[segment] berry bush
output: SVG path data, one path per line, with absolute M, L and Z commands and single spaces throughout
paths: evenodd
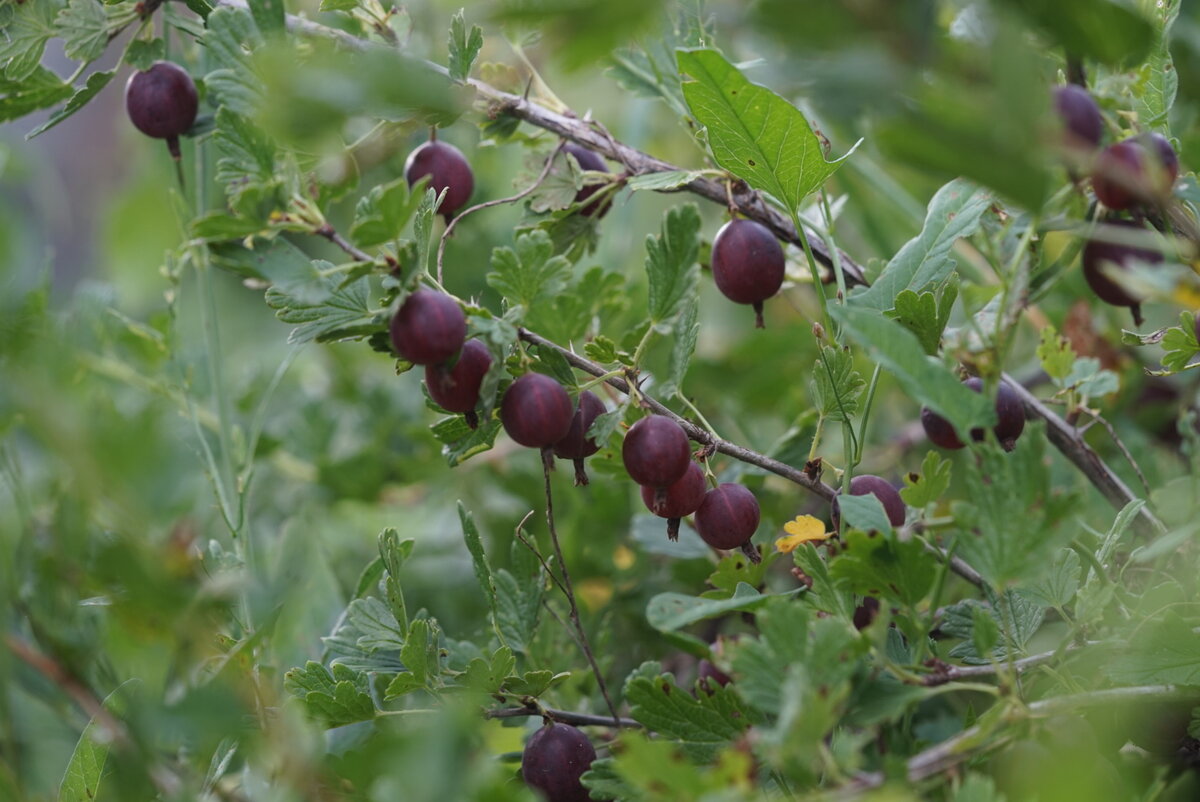
M 492 0 L 463 8 L 434 0 L 0 0 L 0 605 L 0 800 L 643 802 L 860 799 L 881 802 L 1183 802 L 1200 798 L 1200 317 L 1200 183 L 1200 19 L 1179 0 L 753 0 Z

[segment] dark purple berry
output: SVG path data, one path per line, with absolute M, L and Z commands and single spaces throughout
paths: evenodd
M 600 447 L 593 439 L 585 437 L 587 432 L 598 417 L 607 411 L 603 402 L 591 391 L 583 391 L 579 397 L 576 410 L 572 418 L 570 427 L 565 437 L 553 446 L 555 456 L 574 461 L 576 485 L 588 485 L 588 479 L 584 467 L 584 460 L 598 451 Z
M 573 142 L 569 142 L 563 148 L 564 152 L 573 156 L 582 171 L 608 172 L 608 166 L 600 155 Z M 606 214 L 611 206 L 611 195 L 607 195 L 603 198 L 598 199 L 582 207 L 579 212 L 585 216 L 601 218 Z M 599 184 L 593 184 L 582 188 L 577 191 L 574 200 L 576 204 L 582 203 L 601 189 L 603 185 Z
M 690 443 L 685 432 L 673 419 L 660 415 L 651 415 L 636 422 L 626 434 L 622 449 L 623 462 L 629 475 L 637 484 L 651 486 L 661 495 L 665 495 L 665 489 L 683 477 L 691 463 Z
M 527 373 L 509 386 L 501 402 L 500 417 L 505 430 L 512 439 L 523 446 L 543 449 L 547 451 L 568 433 L 575 410 L 567 391 L 555 380 L 543 374 Z
M 1139 146 L 1148 157 L 1146 162 L 1150 176 L 1149 182 L 1155 197 L 1162 199 L 1169 196 L 1179 173 L 1179 159 L 1174 149 L 1166 137 L 1154 132 L 1148 132 L 1124 141 Z
M 680 522 L 682 518 L 695 512 L 703 501 L 707 488 L 704 470 L 695 462 L 690 462 L 686 472 L 681 479 L 665 488 L 665 493 L 651 486 L 641 486 L 641 496 L 646 507 L 657 516 L 668 519 L 668 535 L 670 540 L 677 540 Z
M 1084 277 L 1091 288 L 1102 301 L 1112 305 L 1130 307 L 1136 324 L 1141 325 L 1140 303 L 1145 299 L 1132 294 L 1106 274 L 1106 270 L 1124 271 L 1135 262 L 1158 264 L 1164 259 L 1159 251 L 1097 239 L 1088 240 L 1082 255 Z M 1132 221 L 1112 220 L 1106 224 L 1131 231 L 1142 229 Z
M 855 496 L 874 495 L 880 502 L 890 523 L 894 527 L 899 527 L 904 524 L 906 516 L 906 507 L 898 492 L 893 485 L 882 478 L 877 476 L 864 474 L 852 477 L 850 484 L 850 495 Z M 832 520 L 835 531 L 840 531 L 840 512 L 836 497 L 831 504 Z
M 448 190 L 438 211 L 448 223 L 454 213 L 466 204 L 474 190 L 474 180 L 471 168 L 462 152 L 451 144 L 435 140 L 426 142 L 410 153 L 404 167 L 405 178 L 410 187 L 425 176 L 431 177 L 428 186 L 440 194 L 444 190 Z
M 1102 115 L 1096 102 L 1086 89 L 1074 84 L 1069 84 L 1055 89 L 1055 108 L 1066 130 L 1068 147 L 1092 149 L 1099 146 L 1102 139 L 1104 125 Z
M 1092 186 L 1098 200 L 1111 210 L 1125 210 L 1150 199 L 1151 194 L 1146 177 L 1146 151 L 1137 143 L 1125 141 L 1114 144 L 1103 150 L 1097 158 L 1092 179 Z
M 127 113 L 133 124 L 143 133 L 154 138 L 166 139 L 172 156 L 176 159 L 180 158 L 178 137 L 188 131 L 194 123 L 198 112 L 198 94 L 194 83 L 187 71 L 172 62 L 157 61 L 146 71 L 133 73 L 126 86 L 125 97 Z
M 853 623 L 856 629 L 861 631 L 869 626 L 877 616 L 880 609 L 880 603 L 878 599 L 873 597 L 868 596 L 863 599 L 862 603 L 857 606 L 853 614 Z
M 709 491 L 695 514 L 695 525 L 702 539 L 713 548 L 727 550 L 739 548 L 748 544 L 758 527 L 760 519 L 760 511 L 758 503 L 752 492 L 740 484 L 724 483 Z
M 1011 451 L 1023 431 L 1025 424 L 1024 407 L 1018 395 L 1007 383 L 1002 381 L 997 389 L 995 408 L 998 421 L 993 431 L 998 441 L 1006 451 Z M 950 422 L 927 408 L 922 408 L 921 423 L 929 439 L 937 446 L 951 451 L 965 447 Z M 983 380 L 977 377 L 970 377 L 962 383 L 977 394 L 983 391 Z M 985 438 L 985 431 L 981 428 L 973 428 L 970 433 L 973 441 L 982 442 Z
M 404 359 L 416 365 L 433 365 L 449 361 L 458 354 L 464 343 L 466 335 L 466 322 L 464 314 L 457 301 L 443 293 L 420 289 L 408 296 L 391 321 L 390 330 L 392 343 L 397 353 Z
M 731 677 L 717 668 L 708 659 L 701 659 L 698 665 L 698 680 L 705 689 L 711 688 L 710 682 L 723 687 L 726 686 L 732 681 Z
M 521 768 L 522 776 L 526 784 L 541 793 L 548 802 L 587 802 L 590 798 L 588 790 L 583 786 L 580 779 L 596 758 L 595 749 L 584 733 L 569 725 L 555 723 L 543 727 L 530 738 L 523 752 Z
M 469 425 L 474 429 L 477 424 L 475 409 L 478 404 L 481 384 L 492 363 L 492 357 L 486 346 L 477 340 L 469 340 L 464 345 L 454 365 L 447 363 L 425 366 L 425 380 L 430 397 L 443 408 L 451 412 L 464 414 Z
M 745 218 L 728 221 L 719 231 L 713 241 L 711 265 L 715 282 L 719 290 L 728 298 L 737 303 L 752 305 L 755 311 L 757 327 L 763 328 L 763 302 L 778 292 L 785 276 L 785 258 L 783 249 L 774 234 L 762 224 Z

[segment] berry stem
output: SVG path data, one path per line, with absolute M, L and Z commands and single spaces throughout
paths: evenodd
M 575 472 L 575 486 L 585 486 L 589 484 L 589 479 L 587 475 L 585 467 L 586 463 L 585 459 L 574 459 L 573 461 Z
M 616 726 L 621 726 L 621 722 L 611 698 L 601 671 L 596 661 L 581 620 L 573 587 L 558 536 L 554 519 L 551 478 L 550 472 L 553 466 L 545 463 L 547 453 L 552 464 L 553 454 L 552 449 L 543 449 L 544 482 L 547 524 L 562 579 L 561 586 L 568 600 L 571 621 L 578 635 L 579 644 L 591 668 Z

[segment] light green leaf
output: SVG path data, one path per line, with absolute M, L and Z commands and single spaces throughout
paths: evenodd
M 1075 361 L 1075 353 L 1068 340 L 1058 334 L 1057 330 L 1052 326 L 1047 326 L 1040 332 L 1040 343 L 1036 350 L 1037 355 L 1043 369 L 1057 383 L 1069 375 Z
M 58 802 L 94 802 L 102 781 L 105 775 L 104 771 L 111 742 L 106 738 L 100 738 L 100 729 L 94 717 L 83 730 L 72 754 L 59 787 Z M 102 703 L 103 707 L 112 711 L 121 687 L 111 693 Z
M 331 728 L 375 718 L 376 710 L 369 694 L 369 681 L 366 674 L 354 671 L 342 664 L 335 664 L 331 671 L 318 662 L 310 661 L 302 668 L 293 668 L 284 675 L 284 686 L 287 691 L 304 702 L 310 716 L 322 722 L 326 727 Z
M 857 413 L 859 398 L 866 383 L 862 376 L 854 367 L 853 358 L 848 349 L 822 346 L 820 355 L 814 364 L 809 388 L 815 407 L 820 415 L 830 421 L 848 421 Z
M 830 575 L 836 580 L 845 580 L 854 591 L 859 594 L 894 599 L 913 609 L 931 589 L 936 573 L 936 561 L 918 540 L 901 541 L 894 536 L 870 535 L 861 531 L 851 531 L 844 536 L 846 548 L 830 565 Z
M 695 205 L 690 203 L 670 208 L 663 218 L 660 236 L 648 236 L 646 240 L 646 267 L 649 279 L 649 311 L 652 322 L 656 325 L 667 323 L 677 316 L 689 299 L 694 299 L 697 292 L 699 269 L 697 262 L 699 251 L 700 216 Z
M 565 257 L 554 254 L 553 244 L 548 234 L 540 230 L 534 230 L 517 236 L 515 247 L 498 247 L 493 250 L 491 260 L 492 272 L 487 275 L 487 284 L 502 294 L 510 303 L 522 306 L 526 311 L 536 309 L 544 301 L 548 303 L 565 288 L 570 275 L 570 263 Z
M 134 38 L 129 41 L 122 58 L 123 62 L 140 71 L 148 70 L 156 60 L 164 60 L 166 56 L 165 41 L 159 37 L 149 40 L 138 38 Z
M 1079 577 L 1081 564 L 1079 555 L 1073 549 L 1063 548 L 1056 554 L 1048 572 L 1040 581 L 1022 589 L 1022 594 L 1031 600 L 1047 607 L 1063 607 L 1071 601 L 1080 585 Z
M 866 532 L 890 533 L 893 529 L 890 520 L 880 500 L 872 492 L 862 495 L 854 495 L 840 494 L 836 501 L 838 508 L 839 515 L 849 527 Z
M 442 455 L 450 467 L 454 467 L 479 454 L 491 450 L 501 427 L 499 420 L 493 419 L 483 419 L 476 428 L 472 429 L 462 415 L 456 415 L 439 421 L 429 429 L 437 440 L 443 444 Z
M 717 600 L 671 592 L 657 594 L 648 602 L 646 616 L 649 624 L 660 631 L 668 632 L 680 629 L 696 622 L 734 611 L 751 611 L 765 604 L 772 597 L 760 593 L 748 584 L 740 583 L 731 597 Z M 796 591 L 784 595 L 793 595 Z
M 64 4 L 59 0 L 38 0 L 14 5 L 12 17 L 3 31 L 6 41 L 0 41 L 0 63 L 5 64 L 4 75 L 8 82 L 19 84 L 32 76 L 39 75 L 38 82 L 44 82 L 47 78 L 39 73 L 53 74 L 39 67 L 46 43 L 57 34 L 55 17 Z
M 336 279 L 326 278 L 321 280 L 325 295 L 321 300 L 304 300 L 320 297 L 319 293 L 309 290 L 305 283 L 303 293 L 296 296 L 283 287 L 271 287 L 266 294 L 266 303 L 276 310 L 277 317 L 283 322 L 298 325 L 289 335 L 288 342 L 297 343 L 313 341 L 324 342 L 367 337 L 384 329 L 386 322 L 379 321 L 370 303 L 370 281 L 365 278 L 357 280 L 346 286 L 338 288 Z
M 706 129 L 709 146 L 718 164 L 755 188 L 769 192 L 791 210 L 797 209 L 805 197 L 822 185 L 846 157 L 830 162 L 825 159 L 820 141 L 803 114 L 790 103 L 769 89 L 752 83 L 717 51 L 709 49 L 679 49 L 676 54 L 680 73 L 691 78 L 683 83 L 684 96 L 694 117 Z
M 1200 685 L 1200 639 L 1193 630 L 1193 625 L 1183 619 L 1176 611 L 1168 611 L 1161 619 L 1139 626 L 1136 633 L 1122 652 L 1109 659 L 1103 666 L 1104 673 L 1115 682 L 1125 684 L 1157 684 Z
M 59 79 L 55 74 L 35 64 L 35 70 L 27 77 L 20 79 L 0 78 L 0 122 L 18 119 L 33 111 L 54 105 L 72 96 L 73 88 Z M 36 4 L 27 2 L 23 7 Z
M 410 193 L 407 181 L 402 177 L 389 183 L 373 187 L 356 205 L 354 222 L 351 229 L 351 238 L 359 247 L 366 248 L 381 244 L 398 238 L 404 227 L 414 215 L 422 200 L 422 193 Z
M 948 460 L 942 459 L 938 453 L 930 450 L 923 461 L 920 474 L 909 473 L 904 478 L 906 487 L 900 490 L 900 496 L 906 505 L 918 509 L 922 509 L 935 502 L 946 492 L 950 484 L 952 463 Z
M 478 658 L 471 661 L 464 672 L 458 676 L 458 681 L 461 685 L 483 693 L 496 694 L 500 692 L 515 668 L 516 660 L 512 650 L 506 646 L 502 646 L 494 652 L 489 660 Z
M 43 123 L 28 133 L 26 139 L 30 139 L 52 128 L 82 108 L 111 81 L 115 74 L 115 70 L 93 73 L 88 77 L 85 86 L 75 91 L 64 107 L 55 112 Z
M 858 306 L 832 305 L 828 311 L 836 322 L 840 323 L 847 335 L 866 348 L 871 357 L 898 382 L 911 398 L 949 420 L 958 431 L 965 433 L 976 427 L 994 425 L 995 413 L 992 401 L 966 387 L 946 368 L 926 355 L 916 336 L 898 323 L 882 316 L 875 310 Z
M 481 28 L 475 24 L 467 34 L 464 18 L 464 11 L 461 10 L 452 17 L 448 43 L 449 55 L 449 69 L 450 77 L 456 80 L 466 80 L 469 75 L 471 67 L 483 45 L 483 36 Z
M 673 327 L 672 349 L 670 354 L 668 374 L 664 394 L 672 394 L 680 391 L 696 346 L 700 329 L 698 317 L 699 305 L 697 296 L 693 295 L 684 299 L 679 308 L 679 312 Z
M 666 191 L 678 189 L 701 177 L 702 173 L 698 171 L 684 171 L 672 171 L 654 172 L 632 177 L 626 183 L 626 187 L 634 191 Z
M 888 313 L 917 336 L 927 354 L 933 356 L 939 352 L 942 334 L 949 320 L 958 292 L 958 283 L 952 280 L 937 294 L 923 290 L 919 295 L 911 290 L 905 290 L 895 297 L 895 308 Z
M 905 244 L 889 262 L 879 277 L 869 288 L 852 293 L 848 302 L 852 305 L 884 312 L 896 306 L 897 296 L 905 290 L 920 291 L 947 278 L 956 265 L 949 252 L 957 240 L 975 234 L 983 216 L 995 201 L 988 190 L 960 177 L 941 187 L 930 201 L 924 225 L 920 234 Z
M 1173 106 L 1178 88 L 1179 76 L 1169 50 L 1171 30 L 1182 6 L 1182 0 L 1165 0 L 1146 7 L 1156 19 L 1156 42 L 1150 55 L 1143 65 L 1136 71 L 1137 80 L 1133 87 L 1134 109 L 1140 124 L 1159 131 L 1165 134 L 1169 123 L 1168 114 Z
M 993 659 L 1003 660 L 1024 655 L 1026 645 L 1037 631 L 1043 620 L 1045 610 L 1041 605 L 1026 599 L 1022 593 L 1009 589 L 1002 598 L 986 587 L 985 594 L 989 602 L 988 607 L 974 599 L 965 600 L 947 608 L 941 626 L 942 632 L 950 637 L 961 638 L 965 640 L 950 650 L 949 655 L 972 664 L 985 664 Z M 982 610 L 995 619 L 1000 639 L 991 657 L 982 655 L 976 650 L 973 633 L 977 610 Z

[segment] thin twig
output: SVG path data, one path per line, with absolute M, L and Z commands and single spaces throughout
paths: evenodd
M 1147 479 L 1132 454 L 1118 435 L 1110 422 L 1095 410 L 1087 409 L 1088 414 L 1097 422 L 1105 428 L 1113 441 L 1137 476 L 1143 487 L 1148 499 L 1152 491 Z
M 443 275 L 443 260 L 446 244 L 452 232 L 459 222 L 468 215 L 483 209 L 505 204 L 514 203 L 529 195 L 541 185 L 548 175 L 558 154 L 565 144 L 565 140 L 560 140 L 558 144 L 548 157 L 540 173 L 532 184 L 520 192 L 510 197 L 491 200 L 477 204 L 462 211 L 449 222 L 440 239 L 436 259 L 437 277 L 438 283 L 444 286 Z
M 998 672 L 998 668 L 1007 668 L 1020 673 L 1048 662 L 1063 654 L 1076 651 L 1087 646 L 1103 645 L 1098 641 L 1090 641 L 1085 644 L 1073 645 L 1062 651 L 1055 650 L 1037 654 L 1016 660 L 1009 664 L 994 664 L 967 666 L 959 666 L 942 664 L 931 674 L 924 678 L 924 685 L 935 686 L 963 679 L 994 676 Z
M 683 172 L 683 168 L 652 156 L 622 143 L 596 128 L 593 123 L 569 113 L 559 113 L 521 96 L 505 92 L 477 79 L 468 79 L 464 82 L 474 90 L 478 99 L 488 104 L 489 117 L 508 115 L 577 143 L 626 166 L 629 177 L 666 172 Z M 801 247 L 803 243 L 790 219 L 765 201 L 759 192 L 748 190 L 735 193 L 734 200 L 738 214 L 766 225 L 782 240 Z M 291 15 L 286 16 L 286 27 L 295 33 L 330 38 L 351 50 L 362 51 L 389 46 L 367 40 Z M 724 181 L 701 176 L 688 183 L 666 192 L 689 192 L 723 205 L 728 203 Z M 844 275 L 850 284 L 866 285 L 864 269 L 845 252 L 838 250 Z M 811 243 L 815 258 L 828 270 L 828 279 L 833 281 L 834 259 L 821 238 L 815 236 Z M 216 5 L 248 10 L 247 0 L 217 0 Z M 422 60 L 421 66 L 448 77 L 447 67 Z
M 563 582 L 563 587 L 568 599 L 571 619 L 578 633 L 581 647 L 590 665 L 614 722 L 620 727 L 620 719 L 610 696 L 602 673 L 596 661 L 580 617 L 575 595 L 556 529 L 553 511 L 551 480 L 551 461 L 543 459 L 543 468 L 546 504 L 546 514 L 550 536 L 554 548 Z
M 491 709 L 484 713 L 485 718 L 492 719 L 500 719 L 543 716 L 558 722 L 575 726 L 611 726 L 615 723 L 617 727 L 640 728 L 644 726 L 634 719 L 591 715 L 540 707 L 536 705 L 531 705 L 526 707 Z

